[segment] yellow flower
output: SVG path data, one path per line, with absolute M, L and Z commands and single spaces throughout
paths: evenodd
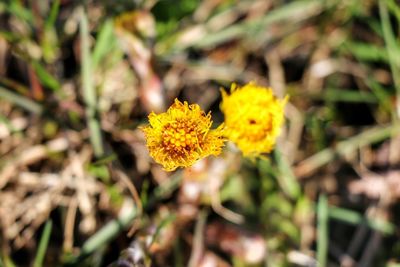
M 238 146 L 245 156 L 255 156 L 264 153 L 268 153 L 273 149 L 277 137 L 280 133 L 282 125 L 284 121 L 284 107 L 287 101 L 287 97 L 282 100 L 276 98 L 273 94 L 272 89 L 259 86 L 253 83 L 249 83 L 241 88 L 232 83 L 231 92 L 229 96 L 226 91 L 222 90 L 222 98 L 221 109 L 225 116 L 225 135 Z
M 172 171 L 179 167 L 188 167 L 194 164 L 198 160 L 207 156 L 220 154 L 223 145 L 225 140 L 223 136 L 222 124 L 217 129 L 211 130 L 210 128 L 212 124 L 211 113 L 205 114 L 197 104 L 188 105 L 186 101 L 183 103 L 176 99 L 174 103 L 165 113 L 157 114 L 153 112 L 148 116 L 150 125 L 142 128 L 146 136 L 147 146 L 151 155 L 157 163 L 163 165 L 164 169 L 168 171 Z

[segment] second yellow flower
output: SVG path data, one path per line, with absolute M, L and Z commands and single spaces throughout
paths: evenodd
M 234 83 L 231 87 L 231 92 L 229 95 L 226 91 L 222 90 L 222 96 L 223 100 L 221 104 L 221 109 L 225 117 L 225 130 L 226 136 L 238 146 L 245 156 L 255 156 L 262 153 L 268 153 L 273 149 L 277 137 L 281 131 L 281 127 L 284 121 L 284 107 L 288 98 L 282 100 L 275 97 L 271 89 L 260 86 L 250 83 L 242 87 L 237 87 Z

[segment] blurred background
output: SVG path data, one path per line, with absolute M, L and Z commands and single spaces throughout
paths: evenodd
M 400 178 L 400 3 L 396 0 L 298 0 L 122 0 L 118 1 L 28 0 L 8 0 L 0 2 L 0 266 L 191 266 L 215 267 L 236 266 L 336 266 L 347 267 L 400 266 L 399 216 Z M 139 125 L 146 125 L 149 112 L 164 112 L 175 98 L 198 104 L 213 116 L 214 126 L 224 122 L 220 108 L 220 88 L 229 88 L 232 82 L 242 85 L 251 81 L 273 88 L 278 97 L 290 96 L 286 111 L 286 123 L 273 153 L 257 158 L 246 158 L 229 142 L 221 156 L 208 158 L 189 168 L 167 173 L 150 158 Z

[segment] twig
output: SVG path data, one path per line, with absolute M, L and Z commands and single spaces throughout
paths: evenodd
M 130 192 L 134 200 L 138 210 L 138 215 L 142 214 L 143 207 L 141 202 L 140 197 L 136 189 L 136 188 L 127 175 L 122 171 L 118 169 L 115 172 L 128 189 Z
M 195 228 L 193 244 L 192 248 L 192 252 L 188 263 L 188 267 L 195 267 L 199 265 L 199 262 L 201 258 L 201 255 L 204 249 L 204 230 L 206 222 L 207 214 L 208 213 L 204 210 L 203 210 L 199 213 L 197 222 Z
M 78 204 L 76 198 L 72 198 L 69 204 L 67 212 L 65 224 L 64 237 L 63 248 L 65 252 L 71 252 L 73 247 L 73 242 L 74 238 L 73 237 L 76 214 Z
M 228 220 L 237 224 L 240 224 L 244 222 L 244 217 L 240 214 L 234 212 L 224 207 L 221 203 L 219 194 L 219 190 L 214 191 L 216 192 L 211 192 L 211 205 L 214 211 L 221 216 L 227 220 Z
M 122 171 L 118 169 L 116 169 L 116 173 L 121 180 L 123 182 L 130 192 L 135 202 L 137 210 L 137 217 L 139 217 L 142 215 L 143 211 L 142 203 L 139 195 L 136 189 L 136 188 L 127 175 Z M 135 222 L 128 233 L 128 236 L 132 236 L 137 227 L 137 225 Z

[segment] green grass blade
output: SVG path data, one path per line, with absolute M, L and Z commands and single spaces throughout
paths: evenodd
M 289 196 L 293 199 L 297 199 L 300 196 L 301 192 L 300 186 L 292 170 L 290 165 L 285 156 L 281 154 L 281 153 L 278 149 L 274 149 L 274 156 L 277 163 L 280 175 L 279 176 L 279 181 L 278 181 L 281 186 L 282 190 Z
M 101 60 L 104 58 L 113 47 L 114 43 L 115 44 L 113 36 L 113 24 L 112 20 L 108 20 L 106 21 L 105 21 L 99 32 L 95 47 L 94 48 L 92 58 L 92 63 L 93 69 L 96 69 Z
M 31 63 L 33 68 L 38 76 L 41 82 L 47 87 L 55 91 L 59 90 L 61 87 L 60 83 L 39 63 L 39 62 L 35 61 Z
M 318 202 L 317 209 L 317 259 L 319 267 L 325 267 L 327 262 L 329 233 L 328 232 L 329 207 L 326 195 L 320 195 Z
M 372 78 L 366 78 L 366 83 L 372 92 L 376 97 L 380 103 L 381 107 L 389 113 L 393 113 L 393 109 L 391 107 L 391 95 L 386 88 L 383 87 L 380 83 L 376 81 Z
M 57 29 L 56 20 L 59 12 L 60 4 L 60 0 L 56 0 L 52 5 L 48 16 L 45 22 L 43 34 L 40 40 L 41 48 L 42 46 L 43 56 L 44 60 L 48 63 L 53 63 L 57 59 L 59 47 L 59 42 L 56 29 Z
M 389 63 L 394 83 L 396 90 L 396 108 L 398 117 L 400 117 L 400 75 L 399 77 L 400 69 L 400 48 L 397 41 L 392 28 L 386 4 L 387 0 L 378 1 L 379 5 L 379 11 L 383 33 L 383 36 L 385 41 L 387 52 L 389 56 Z
M 51 234 L 52 226 L 52 221 L 50 220 L 46 222 L 39 244 L 38 249 L 36 256 L 34 260 L 33 266 L 36 267 L 42 267 L 45 256 L 50 238 Z
M 33 25 L 34 19 L 34 17 L 31 11 L 23 6 L 21 2 L 17 0 L 13 0 L 7 5 L 6 6 L 6 10 L 10 13 L 27 22 Z
M 383 127 L 380 126 L 369 129 L 355 136 L 351 137 L 346 140 L 342 141 L 337 144 L 335 148 L 327 148 L 302 161 L 296 168 L 296 175 L 304 177 L 309 175 L 319 168 L 326 164 L 327 164 L 337 156 L 345 156 L 367 145 L 376 143 L 387 139 L 395 135 L 400 133 L 400 125 L 396 124 Z
M 359 60 L 362 61 L 381 61 L 387 63 L 389 60 L 388 53 L 385 47 L 378 47 L 377 45 L 368 43 L 356 42 L 354 42 L 350 41 L 345 43 L 345 46 L 348 51 Z
M 395 16 L 398 22 L 400 22 L 400 6 L 398 2 L 398 0 L 396 4 L 396 0 L 387 0 L 386 3 L 388 8 Z
M 339 220 L 350 224 L 357 225 L 364 224 L 373 229 L 389 235 L 394 234 L 396 229 L 396 226 L 390 223 L 380 219 L 376 219 L 366 218 L 362 215 L 357 212 L 342 208 L 331 206 L 329 210 L 329 216 L 333 219 Z
M 20 95 L 14 93 L 0 86 L 0 98 L 4 99 L 27 110 L 35 114 L 40 115 L 43 111 L 41 106 L 33 101 Z
M 87 240 L 84 244 L 81 251 L 81 258 L 91 254 L 102 246 L 109 243 L 113 239 L 131 223 L 136 216 L 138 211 L 134 207 L 131 212 L 122 216 L 116 220 L 111 221 L 102 228 L 94 235 Z
M 88 23 L 88 19 L 84 10 L 81 10 L 80 27 L 81 49 L 81 56 L 82 64 L 81 68 L 82 84 L 83 96 L 85 101 L 86 107 L 86 115 L 88 122 L 88 126 L 90 133 L 90 140 L 94 150 L 94 154 L 98 157 L 101 157 L 104 153 L 100 123 L 96 117 L 97 113 L 97 106 L 96 108 L 97 99 L 95 89 L 93 84 L 92 75 L 92 67 L 90 49 L 89 44 L 90 36 Z
M 53 4 L 52 5 L 49 16 L 48 17 L 45 22 L 45 27 L 47 28 L 51 27 L 55 27 L 55 23 L 59 12 L 60 2 L 60 0 L 55 0 Z
M 369 92 L 364 92 L 356 90 L 347 89 L 331 88 L 326 88 L 320 93 L 309 96 L 315 99 L 322 99 L 326 101 L 335 102 L 340 102 L 361 103 L 369 103 L 373 104 L 378 103 L 378 98 L 373 93 Z

